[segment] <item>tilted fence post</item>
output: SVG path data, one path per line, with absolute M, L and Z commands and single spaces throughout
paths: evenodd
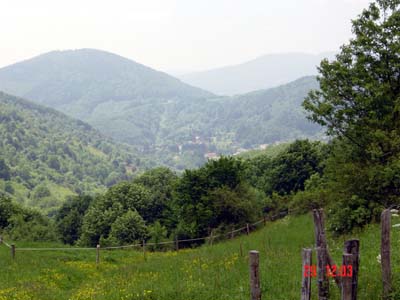
M 326 256 L 326 265 L 330 265 L 331 266 L 335 265 L 335 264 L 328 251 L 326 237 L 324 226 L 324 218 L 323 209 L 314 209 L 313 212 L 314 226 L 315 230 L 315 234 L 316 248 L 321 247 L 321 248 L 325 248 Z M 341 286 L 340 277 L 336 276 L 337 277 L 334 277 L 335 282 L 338 287 L 341 288 Z

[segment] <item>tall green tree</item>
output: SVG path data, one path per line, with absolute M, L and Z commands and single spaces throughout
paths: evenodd
M 344 45 L 334 61 L 322 60 L 319 70 L 320 74 L 318 78 L 320 90 L 310 92 L 303 104 L 309 115 L 310 119 L 326 127 L 328 134 L 339 139 L 335 142 L 336 147 L 327 169 L 332 185 L 332 191 L 337 193 L 339 201 L 335 210 L 338 214 L 345 209 L 352 213 L 347 218 L 348 224 L 337 223 L 334 227 L 338 231 L 346 231 L 356 225 L 361 225 L 373 219 L 376 209 L 379 205 L 386 206 L 399 202 L 400 188 L 400 44 L 400 0 L 377 0 L 361 13 L 352 23 L 354 37 L 348 44 Z

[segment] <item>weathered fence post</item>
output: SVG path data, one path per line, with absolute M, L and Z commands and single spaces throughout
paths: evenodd
M 329 293 L 329 281 L 327 277 L 326 270 L 326 266 L 329 264 L 328 261 L 327 245 L 324 227 L 323 209 L 315 210 L 314 208 L 313 213 L 315 232 L 315 237 L 317 253 L 317 270 L 318 292 L 318 300 L 324 300 L 328 299 Z
M 234 237 L 234 228 L 232 225 L 231 238 L 232 240 Z
M 177 235 L 175 238 L 175 250 L 178 251 L 179 251 L 179 240 Z
M 266 217 L 264 214 L 263 219 L 263 223 L 265 227 L 266 225 Z
M 382 270 L 383 292 L 383 296 L 385 300 L 388 297 L 391 291 L 391 265 L 390 254 L 391 256 L 390 249 L 390 235 L 391 217 L 391 213 L 389 209 L 385 209 L 382 213 L 381 218 L 381 266 Z
M 3 242 L 3 239 L 1 235 L 0 237 L 0 244 L 4 243 Z
M 354 300 L 353 295 L 353 283 L 352 276 L 350 276 L 351 272 L 350 271 L 349 266 L 353 266 L 355 256 L 351 254 L 347 253 L 343 253 L 343 261 L 342 266 L 340 272 L 342 273 L 341 276 L 342 280 L 341 281 L 342 285 L 341 292 L 341 299 L 344 300 Z
M 335 264 L 333 260 L 330 256 L 327 248 L 327 244 L 325 231 L 324 226 L 324 220 L 323 209 L 314 209 L 313 212 L 314 226 L 315 230 L 315 234 L 316 248 L 321 247 L 321 248 L 325 248 L 326 256 L 326 265 L 323 267 L 325 268 L 327 264 L 331 266 L 336 265 Z M 334 279 L 338 287 L 341 288 L 341 286 L 340 277 L 336 276 Z
M 357 298 L 358 281 L 359 263 L 359 251 L 360 243 L 358 239 L 351 239 L 353 240 L 349 240 L 345 241 L 344 246 L 344 251 L 345 255 L 347 253 L 353 255 L 352 262 L 352 300 L 356 300 Z
M 301 300 L 310 300 L 311 298 L 311 275 L 309 272 L 308 275 L 305 271 L 306 269 L 310 270 L 309 269 L 312 264 L 312 249 L 302 249 L 302 279 L 301 296 Z
M 327 300 L 329 296 L 329 281 L 327 276 L 326 267 L 328 265 L 327 260 L 327 249 L 323 247 L 317 247 L 317 269 L 318 291 L 318 299 L 321 300 Z
M 259 264 L 259 252 L 254 250 L 253 250 L 249 252 L 249 256 L 250 276 L 250 284 L 251 300 L 261 300 L 261 289 L 260 285 Z
M 248 222 L 246 225 L 246 234 L 249 235 L 250 231 Z
M 98 244 L 96 248 L 96 264 L 98 265 L 100 261 L 100 245 Z
M 209 243 L 212 247 L 213 244 L 213 240 L 214 238 L 213 235 L 213 230 L 214 232 L 213 228 L 210 233 L 209 242 Z
M 11 255 L 12 259 L 16 259 L 15 258 L 16 249 L 14 244 L 12 244 L 11 247 Z

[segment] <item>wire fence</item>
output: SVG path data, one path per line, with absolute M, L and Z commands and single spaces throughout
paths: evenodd
M 110 246 L 101 247 L 100 250 L 110 250 L 131 248 L 147 246 L 155 246 L 157 247 L 163 245 L 178 245 L 184 243 L 204 241 L 208 240 L 212 242 L 211 243 L 215 240 L 222 238 L 233 238 L 235 233 L 241 232 L 241 233 L 245 232 L 248 234 L 250 233 L 251 229 L 262 223 L 265 224 L 269 221 L 270 222 L 287 215 L 298 212 L 299 208 L 294 210 L 282 211 L 274 215 L 269 216 L 265 216 L 261 219 L 253 223 L 249 223 L 244 226 L 221 234 L 213 235 L 213 230 L 209 236 L 195 238 L 185 239 L 178 239 L 170 241 L 144 243 L 146 242 L 126 245 Z M 9 248 L 13 248 L 14 246 L 15 251 L 66 251 L 95 250 L 99 248 L 95 247 L 29 247 L 15 247 L 14 244 L 10 245 L 3 239 L 1 239 L 2 244 Z

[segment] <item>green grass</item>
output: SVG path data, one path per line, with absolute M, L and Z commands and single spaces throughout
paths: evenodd
M 172 252 L 147 253 L 146 262 L 141 251 L 128 250 L 101 251 L 101 264 L 96 268 L 95 259 L 95 251 L 29 252 L 17 251 L 15 262 L 10 259 L 10 250 L 3 245 L 0 246 L 0 300 L 7 299 L 50 299 L 141 299 L 190 300 L 249 299 L 248 251 L 255 249 L 260 251 L 260 266 L 263 295 L 263 299 L 283 300 L 299 299 L 301 280 L 301 248 L 313 246 L 314 236 L 311 215 L 296 217 L 288 217 L 270 224 L 248 236 L 244 236 L 209 246 Z M 380 299 L 381 290 L 380 275 L 380 266 L 375 258 L 379 252 L 379 225 L 372 225 L 356 235 L 361 241 L 361 259 L 359 287 L 359 299 Z M 392 241 L 394 278 L 398 287 L 400 271 L 399 247 L 400 243 L 400 232 L 393 227 Z M 336 263 L 340 266 L 343 243 L 347 236 L 339 239 L 328 238 L 330 249 Z M 31 247 L 62 246 L 51 244 L 16 243 L 17 247 Z M 332 285 L 332 299 L 340 299 L 337 287 Z M 315 291 L 316 280 L 313 280 L 313 299 L 317 299 Z M 240 243 L 242 246 L 244 255 L 240 257 Z

